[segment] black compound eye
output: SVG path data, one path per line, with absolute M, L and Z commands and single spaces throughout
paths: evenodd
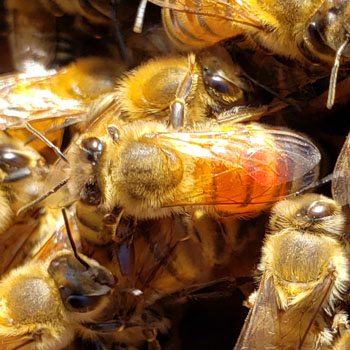
M 29 159 L 25 156 L 13 150 L 13 148 L 9 146 L 3 145 L 0 149 L 0 168 L 4 170 L 5 171 L 11 171 L 15 169 L 22 168 L 28 166 L 29 162 Z
M 77 312 L 88 312 L 95 308 L 98 302 L 98 298 L 89 296 L 77 295 L 71 295 L 67 297 L 66 301 L 68 304 L 72 309 L 73 310 Z
M 320 219 L 331 216 L 332 215 L 334 211 L 332 206 L 328 203 L 323 201 L 316 201 L 311 204 L 307 210 L 307 216 L 311 219 L 315 220 Z
M 218 75 L 212 74 L 214 75 L 209 75 L 205 78 L 205 82 L 208 87 L 214 90 L 219 93 L 226 95 L 229 95 L 231 92 L 231 90 L 228 82 Z
M 101 157 L 103 150 L 104 146 L 102 141 L 99 139 L 95 137 L 91 137 L 84 139 L 81 143 L 81 149 L 84 151 L 86 159 L 90 162 L 94 163 Z

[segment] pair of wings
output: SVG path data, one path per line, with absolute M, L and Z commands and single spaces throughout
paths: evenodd
M 321 311 L 325 303 L 331 289 L 334 283 L 333 277 L 329 274 L 324 277 L 305 298 L 298 303 L 290 307 L 285 311 L 281 310 L 279 306 L 278 291 L 275 284 L 273 275 L 268 276 L 265 271 L 262 278 L 253 307 L 250 310 L 244 324 L 243 328 L 235 346 L 234 350 L 254 350 L 277 349 L 286 348 L 303 349 L 303 345 L 309 343 L 306 340 L 311 327 L 314 323 L 317 316 Z M 313 340 L 316 341 L 316 335 Z
M 318 149 L 312 142 L 303 136 L 284 129 L 263 127 L 257 124 L 247 126 L 236 124 L 229 127 L 222 125 L 211 131 L 204 131 L 200 128 L 187 132 L 166 132 L 143 135 L 157 146 L 174 152 L 181 159 L 185 158 L 199 168 L 194 174 L 191 188 L 179 189 L 176 198 L 163 204 L 164 207 L 206 205 L 225 205 L 239 207 L 246 203 L 247 194 L 255 190 L 247 202 L 255 204 L 273 203 L 287 195 L 302 190 L 312 184 L 318 175 L 318 167 L 321 157 Z M 46 203 L 50 206 L 54 205 L 64 206 L 74 200 L 78 200 L 81 189 L 77 186 L 76 193 L 71 193 L 64 188 Z M 69 174 L 69 165 L 60 160 L 52 170 L 46 190 L 50 190 L 67 176 L 67 166 Z M 95 130 L 93 125 L 89 130 L 89 134 L 94 134 Z M 103 123 L 96 122 L 95 125 L 98 130 Z M 135 127 L 142 127 L 142 123 L 135 122 Z M 119 142 L 122 142 L 122 134 Z

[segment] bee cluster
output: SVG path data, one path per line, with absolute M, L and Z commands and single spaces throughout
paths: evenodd
M 17 350 L 218 349 L 350 349 L 350 326 L 348 322 L 350 283 L 350 252 L 347 231 L 347 207 L 350 202 L 350 138 L 345 139 L 350 127 L 346 112 L 350 95 L 350 81 L 347 75 L 350 54 L 349 19 L 350 3 L 345 0 L 308 0 L 302 1 L 239 0 L 140 0 L 6 0 L 0 4 L 1 57 L 0 66 L 0 350 Z

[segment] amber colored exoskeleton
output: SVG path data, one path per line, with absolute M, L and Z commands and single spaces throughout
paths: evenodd
M 60 180 L 68 174 L 67 195 L 65 200 L 54 200 L 54 205 L 80 200 L 89 205 L 93 205 L 111 213 L 117 206 L 123 209 L 125 214 L 141 219 L 163 217 L 201 207 L 214 215 L 234 215 L 240 217 L 251 217 L 270 207 L 274 202 L 311 184 L 317 176 L 317 171 L 320 155 L 314 144 L 305 137 L 284 129 L 271 128 L 256 124 L 248 124 L 218 125 L 214 123 L 204 124 L 182 132 L 170 131 L 163 123 L 138 121 L 118 126 L 117 121 L 108 120 L 98 123 L 78 140 L 66 154 L 71 166 L 67 166 L 62 163 L 54 168 L 56 175 L 62 172 Z M 50 180 L 55 184 L 55 177 Z
M 203 0 L 199 3 L 191 0 L 185 1 L 151 0 L 151 2 L 163 7 L 163 23 L 169 36 L 180 48 L 200 48 L 209 46 L 219 41 L 244 35 L 252 47 L 256 46 L 264 48 L 273 53 L 299 60 L 303 62 L 321 62 L 333 64 L 336 53 L 344 42 L 347 41 L 349 28 L 348 14 L 350 10 L 348 1 L 340 0 L 320 0 L 314 1 L 308 0 L 301 2 L 296 1 L 278 2 L 267 0 L 246 0 L 242 1 L 230 0 L 219 1 Z M 341 55 L 346 58 L 349 56 L 349 47 L 347 46 Z

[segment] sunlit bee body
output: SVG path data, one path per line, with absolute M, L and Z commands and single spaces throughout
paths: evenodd
M 56 233 L 43 247 L 33 259 L 19 268 L 11 270 L 1 281 L 0 304 L 0 344 L 2 349 L 7 350 L 21 349 L 26 350 L 41 350 L 62 349 L 72 341 L 79 328 L 79 324 L 93 322 L 106 314 L 106 309 L 113 310 L 113 299 L 111 292 L 114 282 L 112 275 L 95 261 L 83 256 L 84 265 L 74 257 L 71 251 L 67 250 L 67 245 L 60 233 Z M 91 333 L 87 328 L 86 333 Z
M 339 204 L 329 198 L 316 194 L 307 194 L 300 197 L 284 200 L 277 204 L 272 210 L 270 225 L 271 233 L 267 235 L 263 246 L 261 261 L 258 268 L 261 274 L 259 289 L 250 297 L 249 301 L 252 305 L 237 343 L 235 349 L 265 349 L 269 348 L 288 349 L 322 349 L 329 348 L 333 341 L 333 336 L 331 331 L 334 309 L 342 299 L 349 286 L 349 271 L 348 248 L 343 238 L 345 226 L 345 216 L 342 212 Z
M 252 47 L 262 47 L 273 53 L 284 56 L 304 62 L 316 62 L 320 61 L 332 64 L 336 53 L 340 47 L 346 40 L 349 27 L 348 15 L 350 7 L 348 1 L 341 0 L 293 1 L 286 1 L 278 2 L 274 1 L 246 0 L 242 1 L 230 0 L 219 1 L 203 0 L 198 3 L 192 0 L 186 1 L 151 0 L 151 2 L 163 7 L 162 12 L 164 26 L 170 38 L 182 49 L 207 47 L 221 40 L 242 36 L 246 37 L 248 45 Z M 343 57 L 349 57 L 349 47 L 343 51 Z
M 90 103 L 102 94 L 113 91 L 115 80 L 123 71 L 126 67 L 122 62 L 104 58 L 92 57 L 81 59 L 57 71 L 47 71 L 38 76 L 31 76 L 27 74 L 14 74 L 6 75 L 0 78 L 0 128 L 26 141 L 32 139 L 34 135 L 25 128 L 27 122 L 50 140 L 60 145 L 65 125 L 71 125 L 80 121 L 86 121 L 84 115 Z M 43 148 L 43 141 L 36 140 L 31 143 L 32 148 Z
M 164 124 L 138 121 L 118 127 L 116 123 L 101 121 L 95 125 L 97 129 L 90 129 L 67 154 L 70 163 L 67 200 L 81 199 L 86 204 L 99 206 L 110 212 L 116 207 L 124 208 L 125 213 L 141 219 L 167 216 L 173 213 L 183 212 L 183 207 L 196 207 L 203 206 L 210 212 L 218 214 L 236 215 L 242 217 L 252 216 L 267 208 L 275 201 L 312 183 L 316 176 L 320 155 L 316 147 L 304 137 L 286 130 L 266 128 L 257 124 L 245 125 L 236 124 L 229 126 L 210 124 L 195 127 L 186 132 L 171 132 Z M 102 129 L 107 128 L 107 133 Z
M 177 119 L 180 114 L 183 120 L 181 124 L 190 125 L 196 122 L 201 122 L 206 119 L 218 117 L 222 112 L 236 108 L 238 113 L 238 107 L 246 108 L 248 112 L 250 107 L 255 118 L 268 110 L 268 106 L 261 106 L 272 99 L 270 95 L 267 99 L 267 92 L 262 93 L 262 89 L 252 83 L 245 75 L 241 68 L 233 63 L 226 50 L 218 46 L 197 55 L 179 56 L 172 56 L 151 60 L 131 71 L 116 86 L 116 110 L 120 113 L 123 120 L 148 119 L 153 120 L 169 119 L 169 111 L 173 119 Z

